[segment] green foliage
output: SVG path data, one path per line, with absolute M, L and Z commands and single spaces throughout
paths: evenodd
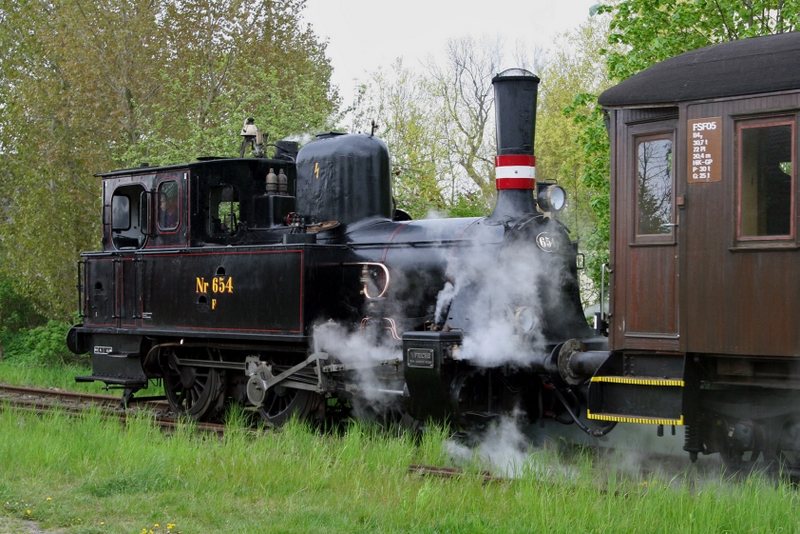
M 608 68 L 613 79 L 622 80 L 653 64 L 686 51 L 721 42 L 763 35 L 793 31 L 800 27 L 800 3 L 777 0 L 625 0 L 617 3 L 603 4 L 597 13 L 613 13 L 609 41 L 610 45 L 623 45 L 623 48 L 608 50 Z
M 100 180 L 93 174 L 146 161 L 154 164 L 182 162 L 203 155 L 235 156 L 240 143 L 238 133 L 245 118 L 253 116 L 273 140 L 325 126 L 339 99 L 330 83 L 331 66 L 323 44 L 301 20 L 304 0 L 193 0 L 175 3 L 164 0 L 112 0 L 97 2 L 35 0 L 28 2 L 4 2 L 0 8 L 0 175 L 0 272 L 14 277 L 19 293 L 34 297 L 37 311 L 66 320 L 75 303 L 75 263 L 81 251 L 98 249 L 100 234 Z
M 571 116 L 575 122 L 581 129 L 576 138 L 577 142 L 582 148 L 582 168 L 581 183 L 592 193 L 589 204 L 595 217 L 596 224 L 592 232 L 587 237 L 585 245 L 586 260 L 585 265 L 587 276 L 594 281 L 596 287 L 600 287 L 602 265 L 609 263 L 610 211 L 609 199 L 610 195 L 609 166 L 610 146 L 601 108 L 596 103 L 596 95 L 589 93 L 583 93 L 576 96 L 571 105 L 565 108 L 565 113 Z
M 35 311 L 33 303 L 27 298 L 19 294 L 16 289 L 12 279 L 0 275 L 0 330 L 6 330 L 10 332 L 15 332 L 20 329 L 25 328 L 32 328 L 44 324 L 46 319 Z

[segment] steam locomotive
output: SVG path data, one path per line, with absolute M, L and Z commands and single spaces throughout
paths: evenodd
M 123 388 L 126 401 L 154 380 L 162 380 L 171 409 L 199 420 L 217 419 L 231 402 L 249 406 L 275 426 L 292 417 L 313 418 L 342 407 L 403 413 L 409 420 L 445 420 L 456 426 L 482 425 L 505 413 L 523 412 L 529 421 L 574 424 L 593 439 L 604 436 L 621 422 L 682 429 L 689 457 L 718 452 L 735 469 L 749 469 L 760 461 L 796 469 L 799 433 L 800 279 L 795 276 L 800 252 L 797 170 L 800 81 L 793 75 L 800 50 L 798 33 L 726 43 L 690 52 L 653 66 L 601 95 L 611 141 L 612 230 L 609 311 L 601 311 L 590 328 L 580 304 L 577 247 L 556 215 L 567 199 L 559 185 L 535 180 L 534 142 L 538 77 L 522 69 L 507 70 L 493 78 L 497 124 L 496 207 L 488 217 L 414 220 L 393 205 L 388 147 L 373 135 L 324 134 L 301 148 L 289 141 L 276 142 L 270 158 L 253 120 L 244 123 L 241 158 L 206 158 L 183 165 L 129 169 L 103 174 L 103 249 L 84 253 L 78 269 L 81 322 L 67 334 L 71 351 L 92 354 L 92 375 L 75 378 Z M 257 157 L 243 157 L 251 144 Z
M 579 399 L 561 377 L 574 384 L 589 377 L 605 356 L 606 339 L 591 332 L 580 305 L 575 246 L 555 214 L 565 204 L 564 190 L 553 183 L 536 183 L 533 149 L 538 78 L 526 70 L 505 71 L 493 80 L 497 110 L 497 204 L 490 217 L 414 220 L 393 207 L 389 154 L 386 145 L 374 135 L 324 134 L 298 150 L 295 142 L 277 142 L 272 157 L 265 157 L 262 138 L 251 119 L 244 124 L 242 154 L 251 144 L 260 157 L 202 160 L 183 165 L 129 169 L 103 174 L 103 251 L 84 253 L 79 269 L 83 323 L 72 328 L 67 339 L 72 351 L 92 353 L 93 374 L 79 379 L 124 388 L 127 399 L 154 379 L 162 379 L 173 410 L 200 419 L 217 419 L 229 402 L 251 405 L 268 421 L 278 425 L 291 416 L 316 417 L 331 404 L 400 411 L 417 420 L 435 419 L 470 425 L 522 406 L 531 419 L 565 413 L 562 403 L 577 412 Z

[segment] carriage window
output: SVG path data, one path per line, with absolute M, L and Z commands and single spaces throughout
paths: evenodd
M 173 230 L 177 228 L 179 224 L 179 202 L 178 193 L 179 187 L 177 182 L 170 180 L 161 183 L 158 188 L 159 207 L 158 218 L 158 225 L 160 230 Z
M 671 136 L 659 135 L 639 138 L 636 144 L 636 185 L 637 189 L 636 222 L 636 235 L 659 235 L 672 233 L 673 193 L 673 146 Z
M 737 123 L 738 154 L 739 210 L 738 238 L 742 240 L 750 240 L 782 238 L 791 238 L 794 232 L 792 221 L 794 217 L 794 168 L 793 161 L 794 131 L 795 127 L 792 119 L 781 118 L 768 121 L 748 121 Z
M 214 187 L 210 189 L 208 231 L 209 235 L 233 235 L 238 231 L 239 207 L 238 191 L 232 186 L 228 185 L 224 186 Z

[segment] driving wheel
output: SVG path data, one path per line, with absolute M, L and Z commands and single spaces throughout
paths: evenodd
M 219 370 L 211 367 L 179 365 L 175 351 L 171 350 L 167 354 L 167 362 L 163 368 L 165 393 L 171 409 L 181 415 L 185 415 L 199 421 L 206 421 L 215 417 L 221 394 L 224 390 L 223 383 Z M 205 359 L 212 360 L 208 355 L 204 355 Z

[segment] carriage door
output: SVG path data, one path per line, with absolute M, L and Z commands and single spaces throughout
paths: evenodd
M 624 295 L 617 294 L 618 301 L 616 327 L 621 329 L 624 347 L 628 349 L 678 350 L 679 337 L 678 302 L 678 245 L 679 213 L 676 209 L 676 184 L 674 158 L 676 147 L 676 120 L 630 126 L 626 157 L 626 170 L 619 185 L 624 191 L 619 209 L 627 212 L 627 232 L 620 232 L 617 244 L 617 265 L 624 268 L 617 271 L 616 285 L 625 286 Z M 624 236 L 627 242 L 620 242 Z

